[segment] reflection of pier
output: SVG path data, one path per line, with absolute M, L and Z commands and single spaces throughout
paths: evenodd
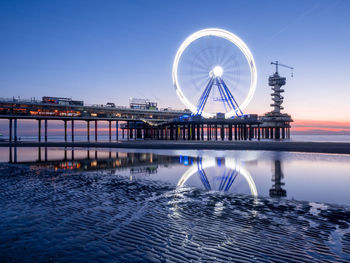
M 274 163 L 274 172 L 272 180 L 274 183 L 272 187 L 269 191 L 271 197 L 285 197 L 286 195 L 286 190 L 281 188 L 285 184 L 281 181 L 284 177 L 284 175 L 282 171 L 282 165 L 280 160 L 275 160 Z
M 96 150 L 75 150 L 74 148 L 70 150 L 66 149 L 62 150 L 64 158 L 52 159 L 48 158 L 48 149 L 39 147 L 37 150 L 37 159 L 30 161 L 18 161 L 17 152 L 17 147 L 9 147 L 9 163 L 13 163 L 31 165 L 37 167 L 57 169 L 90 171 L 95 170 L 106 170 L 110 169 L 115 170 L 130 169 L 131 174 L 143 173 L 144 174 L 152 174 L 157 173 L 158 165 L 165 165 L 179 163 L 179 157 L 174 156 L 160 155 L 149 153 L 139 153 L 127 152 L 123 153 L 119 152 L 100 152 Z M 85 151 L 85 156 L 75 157 L 77 151 L 81 154 Z M 106 156 L 101 157 L 97 155 L 102 154 L 102 153 L 109 156 Z M 61 150 L 53 150 L 57 152 Z M 41 154 L 43 150 L 45 154 Z

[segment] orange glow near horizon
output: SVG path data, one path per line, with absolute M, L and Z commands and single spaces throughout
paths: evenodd
M 291 125 L 292 127 L 291 131 L 294 132 L 302 133 L 303 132 L 307 133 L 318 132 L 336 134 L 350 134 L 350 122 L 348 121 L 341 122 L 339 121 L 323 121 L 303 120 L 295 120 Z

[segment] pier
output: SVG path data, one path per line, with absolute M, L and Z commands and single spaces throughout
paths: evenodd
M 32 120 L 37 122 L 37 142 L 48 142 L 48 135 L 49 123 L 52 121 L 62 121 L 64 125 L 64 132 L 63 136 L 64 142 L 75 141 L 75 121 L 82 121 L 86 123 L 86 141 L 90 142 L 91 129 L 93 128 L 94 132 L 93 137 L 94 141 L 98 142 L 98 132 L 99 122 L 103 121 L 108 122 L 108 135 L 109 141 L 134 140 L 146 139 L 155 140 L 196 140 L 200 141 L 235 140 L 286 139 L 290 138 L 290 129 L 289 120 L 280 119 L 276 122 L 282 125 L 269 125 L 271 119 L 265 120 L 267 117 L 260 117 L 256 115 L 246 115 L 229 119 L 221 118 L 203 118 L 200 116 L 191 116 L 188 111 L 135 109 L 123 107 L 81 106 L 54 105 L 50 104 L 34 102 L 33 103 L 14 101 L 0 101 L 0 119 L 4 119 L 8 120 L 9 142 L 16 142 L 19 140 L 18 133 L 18 123 L 22 120 Z M 70 123 L 70 130 L 67 128 Z M 111 132 L 115 129 L 115 133 Z
M 82 121 L 86 122 L 86 141 L 89 142 L 92 124 L 94 129 L 94 141 L 98 142 L 98 123 L 104 121 L 108 121 L 108 135 L 109 141 L 134 140 L 140 139 L 161 140 L 196 140 L 200 141 L 235 140 L 285 139 L 290 138 L 290 127 L 261 127 L 264 123 L 260 120 L 256 118 L 218 119 L 190 119 L 183 121 L 176 120 L 156 119 L 149 120 L 141 118 L 137 119 L 129 118 L 91 117 L 69 117 L 47 116 L 30 116 L 8 115 L 0 115 L 0 119 L 7 119 L 9 124 L 8 128 L 9 132 L 8 142 L 16 142 L 19 140 L 18 133 L 18 122 L 21 120 L 32 120 L 37 122 L 37 142 L 48 142 L 48 133 L 49 121 L 62 121 L 64 124 L 64 142 L 70 141 L 75 142 L 75 137 L 74 126 L 75 121 Z M 68 130 L 68 123 L 72 127 Z M 111 132 L 113 127 L 115 133 Z

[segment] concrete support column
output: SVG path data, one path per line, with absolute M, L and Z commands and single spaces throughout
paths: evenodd
M 285 139 L 285 128 L 282 128 L 282 139 Z
M 204 138 L 204 124 L 201 124 L 201 139 L 203 142 Z
M 234 140 L 237 140 L 237 126 L 238 125 L 234 124 Z
M 186 139 L 189 140 L 190 140 L 190 124 L 187 125 L 186 134 Z
M 252 140 L 254 130 L 253 129 L 251 125 L 250 124 L 248 129 L 249 129 L 248 133 L 249 131 L 249 140 Z
M 193 124 L 191 126 L 191 140 L 195 140 L 195 136 L 196 136 L 195 132 L 195 128 L 196 126 L 197 125 Z
M 221 140 L 224 140 L 225 139 L 225 135 L 224 124 L 222 124 L 220 130 L 221 135 L 220 133 L 221 136 Z
M 197 133 L 196 140 L 200 140 L 200 124 L 198 124 L 196 125 L 195 126 L 197 130 Z
M 207 124 L 206 127 L 206 131 L 207 139 L 209 142 L 210 138 L 210 124 Z
M 176 130 L 175 136 L 175 140 L 178 140 L 180 129 L 179 131 L 179 127 L 176 123 L 175 128 L 175 132 Z
M 170 128 L 170 140 L 174 140 L 174 127 L 171 123 Z
M 280 139 L 280 128 L 275 128 L 275 139 Z
M 218 138 L 217 125 L 216 123 L 215 125 L 215 139 L 217 142 Z
M 260 126 L 258 124 L 258 139 L 260 142 L 260 135 L 261 137 L 260 131 L 261 133 L 260 128 Z
M 232 124 L 229 124 L 228 130 L 229 128 L 228 134 L 229 132 L 228 137 L 228 138 L 231 142 L 232 140 Z
M 273 129 L 274 128 L 270 128 L 270 139 L 273 139 L 274 138 Z

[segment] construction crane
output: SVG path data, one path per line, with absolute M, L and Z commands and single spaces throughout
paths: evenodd
M 293 72 L 294 68 L 287 65 L 282 64 L 277 61 L 273 62 L 270 63 L 276 66 L 276 73 L 278 73 L 278 66 L 286 67 L 287 68 L 291 69 L 291 77 L 293 77 Z

